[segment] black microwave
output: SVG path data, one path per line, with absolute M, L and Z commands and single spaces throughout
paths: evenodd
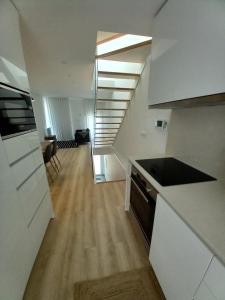
M 32 100 L 29 93 L 8 87 L 0 85 L 0 133 L 3 140 L 10 137 L 28 132 L 36 129 L 35 119 L 32 104 Z

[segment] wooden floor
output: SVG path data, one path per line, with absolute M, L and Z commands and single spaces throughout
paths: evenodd
M 148 265 L 148 257 L 143 242 L 137 233 L 128 215 L 124 210 L 124 204 L 125 182 L 116 182 L 97 184 L 95 185 L 93 181 L 90 153 L 88 146 L 82 146 L 78 148 L 62 150 L 59 151 L 59 156 L 63 166 L 61 171 L 51 188 L 52 198 L 55 215 L 55 219 L 50 222 L 30 277 L 24 297 L 24 300 L 73 300 L 73 286 L 75 282 L 90 279 L 98 278 L 123 271 L 130 270 Z

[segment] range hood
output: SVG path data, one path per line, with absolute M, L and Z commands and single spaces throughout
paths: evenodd
M 178 100 L 154 104 L 148 106 L 149 109 L 153 109 L 157 108 L 159 109 L 178 108 L 188 108 L 195 107 L 208 106 L 225 105 L 225 93 L 217 93 L 219 94 L 214 94 L 210 95 L 202 96 L 191 98 Z

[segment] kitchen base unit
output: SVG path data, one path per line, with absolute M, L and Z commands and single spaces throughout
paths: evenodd
M 212 259 L 213 255 L 197 236 L 193 232 L 189 227 L 176 213 L 159 194 L 156 203 L 156 208 L 150 254 L 149 258 L 155 273 L 167 300 L 192 300 L 197 290 Z
M 14 137 L 2 141 L 0 136 L 0 170 L 1 168 L 0 183 L 1 198 L 0 205 L 0 241 L 1 245 L 0 250 L 0 300 L 22 300 L 23 296 L 30 274 L 49 222 L 53 215 L 50 193 L 37 130 Z
M 225 299 L 225 266 L 215 257 L 214 257 L 197 291 L 195 297 L 194 295 L 194 300 L 221 300 Z

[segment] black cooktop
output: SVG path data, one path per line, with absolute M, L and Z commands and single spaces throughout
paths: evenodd
M 172 157 L 162 158 L 151 159 L 137 160 L 136 162 L 142 166 L 155 180 L 163 186 L 168 186 L 185 184 L 216 180 L 216 179 L 190 166 Z

